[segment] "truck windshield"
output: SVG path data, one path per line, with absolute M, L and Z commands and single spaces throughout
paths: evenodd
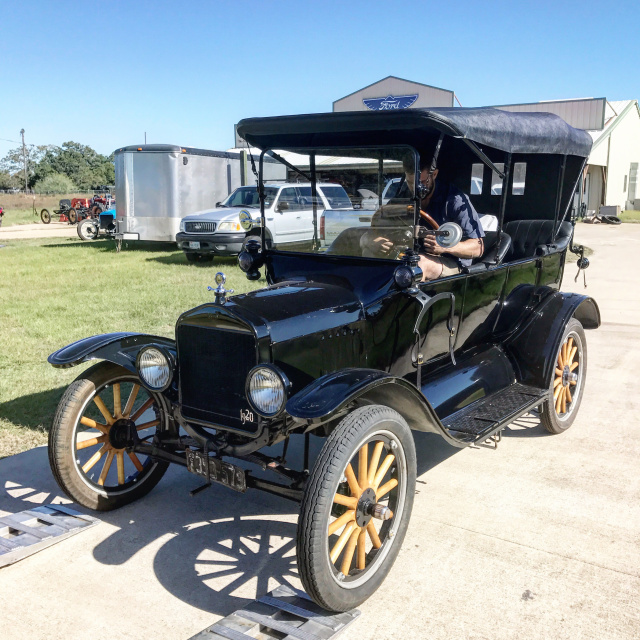
M 269 219 L 265 223 L 271 237 L 273 250 L 289 252 L 322 253 L 338 255 L 387 259 L 401 259 L 407 249 L 413 247 L 414 202 L 412 190 L 414 177 L 415 152 L 407 147 L 380 147 L 376 148 L 317 149 L 314 155 L 291 150 L 275 149 L 273 157 L 280 157 L 286 164 L 287 183 L 275 205 L 276 217 L 272 222 L 277 228 L 269 231 Z M 408 175 L 412 188 L 408 188 Z
M 257 208 L 260 206 L 257 188 L 256 186 L 248 186 L 238 188 L 227 197 L 221 204 L 221 206 L 228 207 L 240 207 Z M 278 192 L 278 188 L 265 186 L 265 206 L 270 208 Z

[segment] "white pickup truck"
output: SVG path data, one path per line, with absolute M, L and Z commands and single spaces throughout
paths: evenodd
M 215 208 L 189 215 L 182 219 L 176 241 L 188 260 L 194 262 L 212 260 L 215 255 L 226 256 L 235 255 L 240 252 L 247 234 L 240 224 L 240 213 L 245 211 L 256 223 L 260 217 L 258 192 L 256 186 L 244 186 L 237 189 Z M 267 242 L 273 247 L 287 249 L 301 248 L 312 242 L 314 233 L 311 183 L 294 183 L 278 182 L 265 185 L 265 217 Z M 324 210 L 353 210 L 352 204 L 346 192 L 341 185 L 332 183 L 317 183 L 318 204 L 317 211 L 319 228 Z

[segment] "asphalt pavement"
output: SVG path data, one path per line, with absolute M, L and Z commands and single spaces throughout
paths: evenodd
M 600 330 L 587 332 L 589 364 L 584 398 L 575 424 L 563 435 L 548 435 L 532 415 L 508 427 L 497 450 L 486 447 L 456 450 L 434 435 L 416 434 L 419 479 L 411 523 L 400 555 L 384 584 L 361 608 L 362 616 L 340 637 L 346 639 L 587 639 L 637 639 L 640 635 L 640 431 L 637 363 L 640 359 L 640 300 L 635 259 L 640 252 L 640 225 L 578 225 L 577 238 L 596 250 L 587 273 L 588 290 L 600 306 L 603 322 Z M 181 468 L 172 468 L 149 496 L 118 511 L 101 514 L 102 524 L 0 571 L 0 637 L 7 640 L 37 639 L 185 639 L 283 582 L 298 586 L 294 548 L 297 505 L 253 490 L 242 496 L 216 485 L 192 498 L 188 492 L 201 482 Z M 0 461 L 0 513 L 13 513 L 41 504 L 65 502 L 51 475 L 44 446 Z M 567 265 L 563 290 L 585 292 L 581 278 L 575 283 L 576 264 Z

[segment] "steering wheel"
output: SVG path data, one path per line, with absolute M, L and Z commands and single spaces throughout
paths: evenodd
M 439 225 L 429 214 L 422 210 L 420 210 L 420 217 L 433 227 L 434 231 L 439 229 Z

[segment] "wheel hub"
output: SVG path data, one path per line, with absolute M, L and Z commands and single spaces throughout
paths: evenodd
M 565 388 L 568 386 L 572 378 L 572 377 L 569 365 L 565 365 L 563 369 L 562 380 L 562 384 Z
M 362 492 L 357 504 L 355 516 L 356 524 L 361 528 L 366 527 L 372 517 L 372 511 L 376 504 L 376 493 L 373 488 L 369 487 Z
M 134 444 L 132 437 L 132 433 L 136 433 L 136 427 L 135 422 L 129 419 L 121 418 L 114 422 L 109 431 L 108 435 L 110 443 L 114 449 L 123 449 Z

